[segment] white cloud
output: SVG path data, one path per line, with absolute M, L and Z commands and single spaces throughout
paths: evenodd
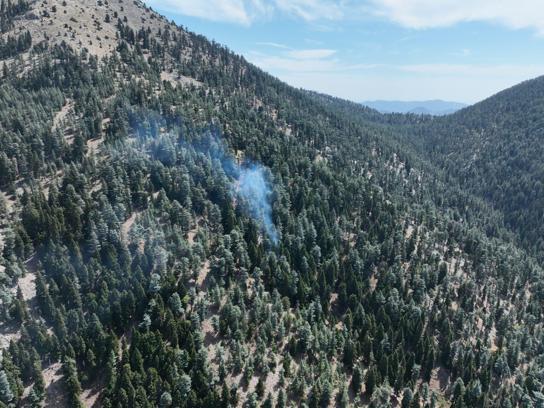
M 342 0 L 147 0 L 147 5 L 174 13 L 211 20 L 247 25 L 253 24 L 256 20 L 269 18 L 275 13 L 281 13 L 308 21 L 327 20 L 339 20 L 344 17 L 345 7 Z
M 412 64 L 355 63 L 348 63 L 339 56 L 337 50 L 320 48 L 310 49 L 292 49 L 275 44 L 271 46 L 277 50 L 273 53 L 252 51 L 248 55 L 248 60 L 267 71 L 280 76 L 305 73 L 309 74 L 322 73 L 330 74 L 332 76 L 348 72 L 352 75 L 386 75 L 391 78 L 396 77 L 408 77 L 418 81 L 434 78 L 442 78 L 451 83 L 452 79 L 469 78 L 492 78 L 504 80 L 510 78 L 519 78 L 520 81 L 524 79 L 539 76 L 544 70 L 544 65 L 534 64 L 523 65 L 519 64 L 500 64 L 440 63 Z M 460 55 L 470 55 L 470 50 L 462 50 Z
M 544 70 L 544 66 L 540 65 L 517 65 L 513 64 L 491 65 L 463 64 L 448 64 L 438 63 L 436 64 L 425 64 L 403 65 L 397 68 L 403 71 L 428 76 L 438 76 L 443 77 L 447 76 L 468 77 L 493 77 L 498 78 L 515 77 L 526 78 L 540 76 Z
M 341 20 L 345 15 L 345 10 L 341 1 L 329 0 L 274 0 L 278 9 L 307 21 L 328 20 Z
M 280 55 L 271 55 L 254 52 L 248 56 L 250 61 L 256 65 L 270 72 L 281 72 L 285 73 L 298 72 L 332 72 L 338 70 L 340 64 L 337 59 L 328 58 L 335 54 L 333 50 L 325 50 L 330 52 L 326 53 L 321 50 L 294 50 L 285 52 Z
M 210 20 L 249 25 L 259 20 L 269 18 L 275 14 L 280 13 L 304 20 L 308 22 L 352 20 L 362 19 L 377 15 L 406 27 L 418 29 L 444 27 L 451 26 L 461 22 L 481 21 L 498 23 L 513 29 L 531 28 L 544 36 L 543 0 L 366 0 L 362 2 L 354 0 L 146 0 L 149 5 L 171 12 Z
M 292 48 L 288 46 L 283 44 L 272 42 L 257 42 L 256 44 L 260 46 L 264 46 L 269 47 L 283 49 L 290 49 Z
M 404 99 L 408 100 L 429 99 L 445 99 L 471 103 L 480 100 L 526 79 L 539 76 L 544 70 L 544 66 L 540 65 L 503 64 L 501 65 L 436 63 L 430 64 L 347 64 L 337 57 L 335 50 L 316 49 L 314 50 L 284 50 L 275 55 L 254 52 L 248 55 L 248 59 L 256 65 L 294 86 L 322 92 L 356 101 L 372 99 Z
M 372 69 L 382 65 L 372 64 L 346 64 L 336 57 L 337 50 L 327 49 L 293 49 L 291 50 L 286 50 L 274 55 L 260 52 L 251 52 L 247 57 L 249 61 L 267 71 L 275 74 L 306 73 L 326 72 L 329 73 L 351 71 L 358 71 Z
M 352 63 L 353 59 L 344 60 L 345 50 L 341 53 L 322 44 L 306 41 L 308 49 L 294 49 L 290 43 L 264 42 L 256 44 L 261 52 L 251 52 L 245 55 L 251 62 L 292 85 L 327 93 L 353 100 L 378 99 L 444 99 L 474 102 L 528 78 L 535 77 L 544 72 L 544 66 L 513 64 L 492 65 L 470 64 L 472 51 L 468 48 L 450 52 L 450 57 L 458 58 L 446 60 L 442 63 L 420 64 L 374 64 Z M 312 23 L 313 28 L 332 26 L 336 29 L 341 28 L 340 20 L 363 21 L 378 16 L 408 28 L 419 29 L 445 27 L 464 22 L 485 22 L 499 24 L 511 29 L 530 29 L 544 36 L 544 0 L 198 0 L 147 0 L 148 4 L 174 14 L 183 14 L 215 21 L 229 22 L 248 26 L 257 22 L 282 15 Z
M 147 3 L 151 6 L 174 13 L 216 21 L 220 21 L 245 25 L 250 25 L 257 17 L 269 14 L 273 10 L 270 6 L 265 4 L 264 0 L 147 0 Z
M 303 50 L 293 50 L 288 52 L 287 55 L 292 58 L 299 60 L 309 60 L 322 59 L 330 57 L 334 55 L 337 51 L 330 49 L 307 49 Z
M 406 27 L 418 29 L 450 26 L 463 22 L 469 22 L 482 21 L 498 23 L 513 29 L 521 29 L 526 28 L 533 29 L 544 35 L 543 0 L 371 0 L 375 8 L 375 12 L 380 15 Z
M 456 57 L 468 57 L 472 55 L 472 51 L 469 49 L 465 48 L 463 49 L 459 50 L 461 51 L 454 52 L 450 55 L 452 55 Z
M 466 76 L 444 75 L 410 75 L 406 73 L 402 75 L 390 75 L 386 72 L 382 72 L 382 68 L 365 72 L 310 72 L 306 73 L 292 72 L 278 75 L 281 79 L 294 86 L 317 91 L 355 101 L 378 99 L 407 100 L 442 99 L 471 103 L 479 101 L 529 78 L 525 67 L 520 66 L 518 72 L 513 71 L 507 75 L 474 75 Z

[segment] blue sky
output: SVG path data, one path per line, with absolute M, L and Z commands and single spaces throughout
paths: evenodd
M 355 101 L 382 99 L 408 100 L 441 99 L 473 103 L 524 80 L 544 74 L 544 2 L 538 0 L 146 0 L 148 5 L 187 28 L 225 45 L 251 62 L 292 85 L 323 92 Z

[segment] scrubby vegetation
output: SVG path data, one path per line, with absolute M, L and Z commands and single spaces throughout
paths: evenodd
M 165 24 L 159 32 L 132 29 L 120 10 L 114 24 L 119 36 L 116 52 L 99 59 L 84 49 L 74 49 L 61 42 L 33 47 L 31 70 L 19 58 L 7 61 L 0 92 L 0 209 L 5 216 L 0 229 L 1 334 L 6 341 L 0 372 L 0 401 L 5 404 L 125 407 L 164 406 L 375 406 L 431 407 L 536 406 L 542 403 L 542 271 L 538 262 L 523 249 L 500 211 L 448 179 L 403 139 L 402 132 L 414 131 L 416 117 L 383 116 L 345 102 L 290 88 L 221 47 L 181 28 Z M 227 156 L 239 163 L 259 163 L 264 169 L 278 242 L 273 241 L 243 196 L 221 158 Z M 59 367 L 60 395 L 49 373 Z M 138 6 L 124 1 L 123 8 Z

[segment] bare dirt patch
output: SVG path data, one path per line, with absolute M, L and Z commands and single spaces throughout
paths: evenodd
M 97 154 L 102 143 L 103 143 L 103 139 L 101 138 L 96 138 L 94 139 L 89 139 L 86 144 L 87 146 L 87 156 L 91 156 Z
M 133 212 L 129 218 L 121 225 L 121 236 L 124 242 L 127 243 L 129 242 L 129 235 L 130 231 L 136 220 L 139 213 L 137 212 Z
M 210 261 L 206 260 L 203 265 L 201 269 L 199 271 L 196 282 L 197 287 L 202 291 L 206 291 L 205 282 L 210 270 Z
M 44 378 L 46 392 L 45 401 L 45 406 L 58 407 L 69 407 L 63 379 L 62 364 L 57 362 L 44 369 L 42 374 Z
M 96 386 L 88 389 L 84 389 L 80 397 L 82 403 L 84 407 L 90 408 L 99 406 L 99 402 L 100 392 L 102 388 L 101 384 Z
M 431 375 L 431 379 L 429 383 L 430 389 L 442 394 L 446 391 L 450 384 L 450 373 L 446 368 L 442 367 L 438 367 L 433 369 Z
M 161 80 L 169 82 L 173 85 L 192 86 L 198 87 L 202 85 L 202 83 L 192 78 L 177 74 L 163 71 L 161 74 Z
M 26 15 L 18 17 L 15 22 L 15 28 L 10 31 L 11 35 L 30 30 L 34 45 L 44 40 L 54 43 L 64 42 L 77 49 L 86 48 L 89 53 L 100 58 L 112 54 L 116 49 L 117 45 L 116 28 L 117 20 L 113 15 L 117 15 L 136 31 L 146 27 L 155 32 L 169 24 L 164 18 L 156 16 L 151 17 L 151 11 L 146 9 L 142 1 L 109 1 L 83 0 L 73 1 L 51 0 L 41 0 L 33 2 L 32 9 Z
M 36 277 L 34 273 L 27 272 L 24 276 L 20 277 L 14 290 L 16 292 L 17 288 L 20 288 L 23 296 L 23 299 L 28 302 L 32 300 L 36 295 L 36 285 L 35 283 Z
M 370 278 L 370 280 L 369 282 L 371 291 L 374 291 L 376 289 L 378 281 L 378 278 L 377 278 L 374 273 Z
M 62 107 L 60 111 L 55 114 L 53 121 L 52 130 L 60 129 L 73 106 L 72 102 L 68 100 L 64 106 Z
M 20 330 L 16 327 L 12 325 L 8 324 L 2 324 L 0 327 L 0 351 L 9 347 L 11 341 L 18 341 L 21 336 Z
M 196 236 L 197 232 L 196 228 L 195 230 L 192 230 L 187 233 L 187 239 L 190 244 L 193 245 L 195 241 L 194 240 Z

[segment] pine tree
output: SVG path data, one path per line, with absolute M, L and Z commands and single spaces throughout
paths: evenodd
M 183 311 L 183 306 L 181 302 L 181 300 L 178 293 L 174 293 L 169 299 L 169 305 L 175 315 L 180 315 Z
M 188 396 L 190 391 L 191 391 L 191 377 L 185 374 L 180 375 L 179 384 L 179 391 L 182 398 L 183 399 L 184 399 Z
M 69 357 L 65 357 L 63 364 L 64 376 L 68 391 L 71 405 L 74 407 L 81 407 L 82 404 L 79 398 L 82 390 L 78 377 L 76 365 L 75 361 Z
M 276 403 L 275 408 L 285 408 L 286 404 L 286 398 L 285 393 L 283 389 L 280 389 L 278 393 L 278 395 Z
M 343 387 L 341 392 L 339 393 L 338 398 L 338 404 L 340 408 L 348 408 L 349 406 L 349 396 L 347 387 Z
M 264 397 L 265 390 L 265 386 L 261 376 L 259 379 L 256 386 L 256 393 L 260 400 L 261 399 Z
M 362 384 L 363 377 L 360 366 L 359 365 L 355 365 L 353 369 L 352 378 L 350 385 L 355 395 L 357 395 L 360 391 Z
M 274 398 L 273 398 L 271 393 L 267 393 L 269 394 L 266 397 L 266 398 L 263 403 L 262 408 L 273 408 L 274 406 L 273 404 Z
M 405 388 L 402 395 L 402 401 L 401 408 L 410 408 L 412 403 L 413 397 L 413 393 L 411 389 L 407 388 Z
M 374 366 L 372 366 L 368 371 L 366 376 L 365 387 L 365 393 L 368 395 L 372 395 L 375 389 L 377 382 L 377 377 L 376 370 Z
M 5 371 L 4 370 L 0 370 L 0 400 L 6 404 L 10 403 L 14 399 L 14 395 L 13 393 Z
M 162 393 L 160 399 L 160 407 L 162 408 L 166 408 L 171 406 L 172 404 L 172 397 L 170 393 L 166 391 Z

